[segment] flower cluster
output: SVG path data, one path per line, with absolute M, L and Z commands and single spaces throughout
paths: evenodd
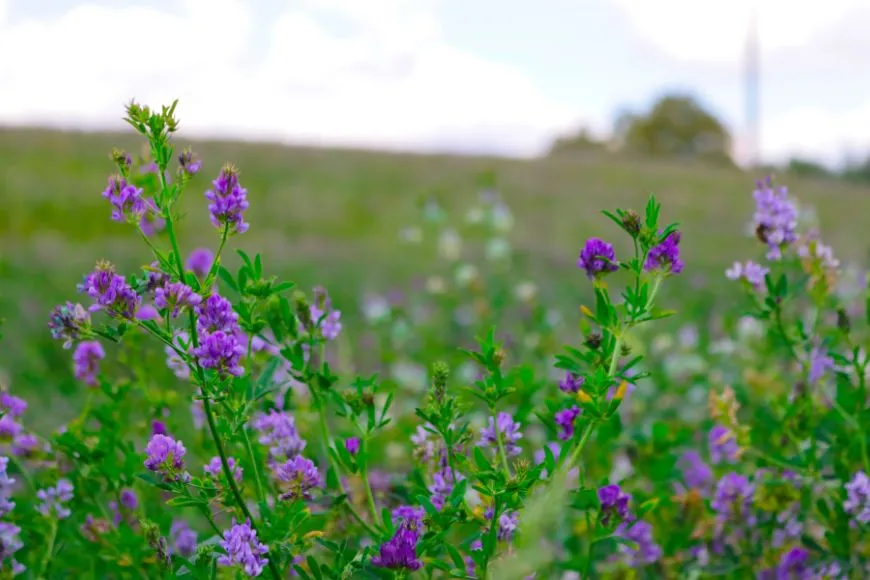
M 217 558 L 218 565 L 225 567 L 240 567 L 245 574 L 250 577 L 257 577 L 262 573 L 269 561 L 265 556 L 269 552 L 269 548 L 258 540 L 257 533 L 252 527 L 250 520 L 240 524 L 233 520 L 231 528 L 224 533 L 220 546 L 227 553 Z
M 184 457 L 187 451 L 182 443 L 166 435 L 154 434 L 145 448 L 147 457 L 144 464 L 147 469 L 161 475 L 168 481 L 186 481 L 191 477 L 184 469 Z
M 192 351 L 198 362 L 203 368 L 215 370 L 220 376 L 240 376 L 244 373 L 244 369 L 241 365 L 241 357 L 245 352 L 245 348 L 240 340 L 241 330 L 238 325 L 238 317 L 229 301 L 217 294 L 213 294 L 196 306 L 198 346 Z
M 243 213 L 248 209 L 247 190 L 240 186 L 238 171 L 230 165 L 226 165 L 221 171 L 218 176 L 213 182 L 213 188 L 205 193 L 205 197 L 210 203 L 208 207 L 212 224 L 217 228 L 226 229 L 231 233 L 243 233 L 248 230 L 249 224 L 243 221 Z

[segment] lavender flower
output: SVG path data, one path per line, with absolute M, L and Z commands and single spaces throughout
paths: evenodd
M 339 334 L 342 328 L 340 320 L 341 312 L 337 310 L 333 309 L 330 297 L 324 288 L 319 287 L 314 289 L 314 299 L 313 303 L 310 307 L 310 314 L 312 322 L 319 328 L 320 333 L 325 340 L 334 340 Z
M 488 427 L 481 429 L 481 437 L 478 446 L 489 447 L 497 454 L 499 449 L 499 437 L 504 447 L 504 451 L 507 456 L 515 456 L 521 454 L 521 449 L 516 443 L 522 436 L 520 429 L 520 424 L 514 421 L 512 416 L 508 413 L 503 412 L 498 414 L 497 419 L 489 416 L 489 422 Z
M 15 479 L 9 477 L 7 470 L 9 461 L 9 457 L 0 457 L 0 517 L 4 516 L 14 509 L 16 504 L 10 500 L 12 495 L 13 487 L 16 481 Z
M 223 473 L 223 468 L 220 456 L 214 456 L 204 468 L 205 473 L 216 480 L 221 477 Z M 227 462 L 235 480 L 241 482 L 243 474 L 243 470 L 234 458 L 228 456 Z
M 659 560 L 663 553 L 661 548 L 654 540 L 652 536 L 652 526 L 643 520 L 639 520 L 629 526 L 622 523 L 616 534 L 634 542 L 637 546 L 636 549 L 620 543 L 620 552 L 624 555 L 628 565 L 634 568 L 647 565 L 652 564 Z
M 61 305 L 56 307 L 52 310 L 48 326 L 50 330 L 52 338 L 64 341 L 63 347 L 68 350 L 74 341 L 78 339 L 90 326 L 91 320 L 90 315 L 81 304 L 74 304 L 68 301 L 65 305 Z
M 282 464 L 278 464 L 273 468 L 276 478 L 283 484 L 284 492 L 280 495 L 280 499 L 285 500 L 312 499 L 311 490 L 322 485 L 320 473 L 312 461 L 299 454 Z
M 738 460 L 741 450 L 732 431 L 721 425 L 716 425 L 710 431 L 708 436 L 710 457 L 713 464 L 718 464 L 723 462 L 734 463 Z
M 200 171 L 202 164 L 201 160 L 196 157 L 190 148 L 186 148 L 178 157 L 178 161 L 182 171 L 188 176 L 192 176 Z
M 249 206 L 247 199 L 247 190 L 239 186 L 238 171 L 230 165 L 226 165 L 221 171 L 217 178 L 213 182 L 213 189 L 206 191 L 205 196 L 210 203 L 209 208 L 211 222 L 217 228 L 222 229 L 226 227 L 231 234 L 247 232 L 249 224 L 243 221 L 243 213 Z
M 854 517 L 855 522 L 866 525 L 870 522 L 870 479 L 864 471 L 858 471 L 851 481 L 844 485 L 847 494 L 847 498 L 843 505 L 844 511 Z
M 105 353 L 101 344 L 97 341 L 85 341 L 79 343 L 73 355 L 74 367 L 74 374 L 77 379 L 82 381 L 89 386 L 97 386 L 97 374 L 99 370 L 99 361 L 105 357 Z
M 565 377 L 559 382 L 559 389 L 564 392 L 570 394 L 577 394 L 585 382 L 585 377 L 568 372 L 567 372 Z
M 433 474 L 433 483 L 429 486 L 429 490 L 432 495 L 431 500 L 432 504 L 438 509 L 442 509 L 446 500 L 454 488 L 456 483 L 463 480 L 464 476 L 458 472 L 454 471 L 450 466 L 444 466 L 441 470 Z
M 78 290 L 86 293 L 96 301 L 90 310 L 105 309 L 111 316 L 132 319 L 141 303 L 141 299 L 123 277 L 115 274 L 112 266 L 104 262 L 97 264 L 95 271 L 85 277 L 84 282 L 78 286 Z
M 710 468 L 696 451 L 690 450 L 684 453 L 678 462 L 678 466 L 682 472 L 684 481 L 690 488 L 706 490 L 712 481 L 713 474 Z
M 59 519 L 65 519 L 71 515 L 71 511 L 65 504 L 72 500 L 74 488 L 70 481 L 66 479 L 60 479 L 55 486 L 40 490 L 36 494 L 40 502 L 35 508 L 46 517 L 50 517 L 53 513 Z
M 196 551 L 198 535 L 196 531 L 190 528 L 188 524 L 183 520 L 175 520 L 172 524 L 170 530 L 170 536 L 172 543 L 172 551 L 185 558 L 189 558 L 194 555 Z
M 570 440 L 574 435 L 575 431 L 574 424 L 576 419 L 581 413 L 581 409 L 575 405 L 571 407 L 571 408 L 559 411 L 555 415 L 555 423 L 559 426 L 561 430 L 558 434 L 558 438 L 563 441 Z
M 833 358 L 828 355 L 826 350 L 816 345 L 810 352 L 809 363 L 808 382 L 812 385 L 817 384 L 822 377 L 830 370 L 835 367 Z
M 662 242 L 649 250 L 644 266 L 644 271 L 651 272 L 660 270 L 666 271 L 672 274 L 679 274 L 685 266 L 680 258 L 680 249 L 679 244 L 681 237 L 680 232 L 674 231 Z
M 199 363 L 203 368 L 216 370 L 221 377 L 236 376 L 242 376 L 245 368 L 240 365 L 241 356 L 246 352 L 244 346 L 239 342 L 237 335 L 226 333 L 222 331 L 217 331 L 210 334 L 202 335 L 200 339 L 200 345 L 192 351 L 197 358 Z
M 626 521 L 629 517 L 628 504 L 631 497 L 628 493 L 622 491 L 618 484 L 612 484 L 599 488 L 598 496 L 601 507 L 600 518 L 603 525 L 607 526 L 615 517 L 618 522 Z
M 774 189 L 772 177 L 768 177 L 765 181 L 758 181 L 754 196 L 756 203 L 756 210 L 754 218 L 757 234 L 760 240 L 768 245 L 769 250 L 767 255 L 768 259 L 777 260 L 781 258 L 783 249 L 798 239 L 797 233 L 798 215 L 797 209 L 788 198 L 788 191 L 786 187 L 781 187 Z
M 356 437 L 352 437 L 345 440 L 344 444 L 347 451 L 352 457 L 358 454 L 360 450 L 360 439 Z
M 268 414 L 261 414 L 254 419 L 252 426 L 260 435 L 259 440 L 261 444 L 270 446 L 269 452 L 271 460 L 275 461 L 293 458 L 304 450 L 306 443 L 300 436 L 296 428 L 293 416 L 288 413 L 275 410 L 271 410 Z
M 168 436 L 158 434 L 152 436 L 145 448 L 147 456 L 144 464 L 147 469 L 161 475 L 168 481 L 187 481 L 190 476 L 184 470 L 184 457 L 187 451 L 182 443 Z
M 146 211 L 146 205 L 142 196 L 143 190 L 129 183 L 123 178 L 119 176 L 113 176 L 108 179 L 108 185 L 102 195 L 112 204 L 112 220 L 120 222 L 138 223 Z
M 7 392 L 2 392 L 0 395 L 0 408 L 13 417 L 21 417 L 27 409 L 28 405 L 26 401 Z
M 268 553 L 268 547 L 264 544 L 260 543 L 257 537 L 257 532 L 253 529 L 249 519 L 243 524 L 237 524 L 234 518 L 232 527 L 224 533 L 224 539 L 220 544 L 227 554 L 218 558 L 218 564 L 225 567 L 240 566 L 247 576 L 255 577 L 260 575 L 269 561 L 264 555 Z
M 612 245 L 597 238 L 590 238 L 585 244 L 581 252 L 578 262 L 578 267 L 584 269 L 591 280 L 611 272 L 617 271 L 620 268 L 616 262 L 614 249 Z
M 192 251 L 188 257 L 186 267 L 195 274 L 198 278 L 202 280 L 206 278 L 214 262 L 214 255 L 208 248 L 197 248 Z
M 415 520 L 404 520 L 400 524 L 393 537 L 379 547 L 379 554 L 372 558 L 372 566 L 396 570 L 400 569 L 412 571 L 416 571 L 422 567 L 422 563 L 417 557 L 416 548 L 420 535 L 420 529 Z
M 24 546 L 20 538 L 21 529 L 12 523 L 4 522 L 0 522 L 0 571 L 5 572 L 11 572 L 12 577 L 25 571 L 25 567 L 14 559 L 13 554 Z
M 193 289 L 182 283 L 178 282 L 176 283 L 167 283 L 162 287 L 155 289 L 154 305 L 158 308 L 163 309 L 171 309 L 171 315 L 174 319 L 178 316 L 182 308 L 191 308 L 199 305 L 202 301 L 202 297 L 193 291 Z
M 769 273 L 769 269 L 750 260 L 743 264 L 739 262 L 735 262 L 732 267 L 725 272 L 727 278 L 734 281 L 743 280 L 753 287 L 755 290 L 759 290 L 764 286 L 765 280 L 765 276 Z

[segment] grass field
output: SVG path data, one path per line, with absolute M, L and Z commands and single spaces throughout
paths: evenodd
M 205 163 L 204 170 L 186 194 L 183 246 L 215 245 L 217 235 L 208 222 L 203 193 L 223 162 L 232 161 L 242 170 L 242 184 L 249 189 L 251 231 L 235 240 L 235 246 L 261 252 L 272 271 L 308 287 L 325 283 L 352 326 L 362 290 L 384 291 L 425 270 L 427 256 L 403 250 L 397 232 L 414 217 L 420 198 L 436 196 L 446 209 L 460 216 L 478 193 L 480 173 L 493 171 L 498 191 L 514 211 L 514 268 L 535 280 L 566 307 L 580 284 L 574 260 L 584 239 L 591 236 L 609 237 L 614 233 L 597 213 L 603 208 L 640 207 L 651 192 L 663 202 L 666 219 L 682 222 L 686 274 L 680 279 L 684 293 L 696 292 L 699 275 L 715 281 L 733 260 L 755 255 L 754 243 L 742 234 L 753 207 L 751 193 L 756 176 L 736 171 L 698 167 L 657 165 L 606 158 L 549 159 L 530 161 L 293 148 L 276 145 L 220 142 L 193 144 Z M 140 266 L 146 255 L 141 241 L 125 225 L 110 222 L 108 203 L 99 195 L 113 166 L 107 155 L 113 146 L 126 146 L 136 153 L 141 143 L 131 135 L 89 134 L 0 129 L 0 166 L 3 171 L 0 219 L 0 315 L 6 319 L 0 362 L 18 388 L 27 391 L 54 388 L 43 381 L 56 370 L 58 345 L 50 341 L 45 325 L 51 305 L 75 297 L 75 285 L 98 258 L 110 259 L 123 269 Z M 825 237 L 845 261 L 863 260 L 870 238 L 865 222 L 870 209 L 870 189 L 826 181 L 801 181 L 780 176 L 800 201 L 816 206 Z M 726 284 L 707 284 L 704 291 L 728 296 Z

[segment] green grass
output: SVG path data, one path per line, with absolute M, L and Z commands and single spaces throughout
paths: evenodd
M 398 230 L 415 219 L 419 198 L 435 194 L 447 209 L 463 213 L 478 193 L 478 176 L 489 169 L 497 175 L 497 188 L 515 213 L 516 225 L 513 237 L 518 275 L 533 276 L 544 288 L 559 296 L 572 297 L 579 278 L 574 263 L 583 240 L 589 236 L 615 237 L 612 225 L 598 214 L 602 208 L 641 207 L 652 192 L 664 203 L 665 220 L 681 221 L 686 270 L 680 292 L 693 292 L 690 282 L 697 273 L 709 277 L 715 294 L 723 269 L 736 259 L 757 255 L 757 247 L 742 234 L 753 207 L 751 192 L 755 176 L 733 170 L 647 163 L 604 157 L 559 158 L 530 161 L 295 148 L 266 144 L 214 142 L 193 144 L 205 162 L 203 173 L 185 194 L 182 243 L 187 252 L 196 245 L 215 245 L 217 234 L 208 222 L 203 193 L 223 162 L 232 161 L 242 170 L 242 182 L 249 190 L 251 231 L 233 241 L 235 246 L 262 253 L 268 269 L 303 285 L 326 284 L 352 322 L 359 294 L 365 289 L 385 290 L 425 271 L 428 262 L 398 245 Z M 20 389 L 52 389 L 40 378 L 67 355 L 49 355 L 60 347 L 47 342 L 46 315 L 55 303 L 76 297 L 75 286 L 100 257 L 128 269 L 146 262 L 145 246 L 127 226 L 109 221 L 109 206 L 100 194 L 113 167 L 107 153 L 116 145 L 138 152 L 141 143 L 132 135 L 88 134 L 0 129 L 0 166 L 3 171 L 0 219 L 0 315 L 6 319 L 0 363 Z M 863 260 L 867 248 L 866 217 L 870 211 L 870 190 L 831 181 L 809 181 L 783 177 L 796 197 L 817 207 L 825 238 L 844 260 Z

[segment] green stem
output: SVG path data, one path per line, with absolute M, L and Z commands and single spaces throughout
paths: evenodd
M 173 223 L 171 216 L 167 216 L 166 223 L 166 228 L 168 236 L 169 237 L 178 270 L 179 280 L 184 281 L 184 268 L 179 247 L 175 233 Z
M 362 480 L 367 498 L 368 503 L 373 519 L 376 524 L 381 524 L 379 515 L 374 497 L 369 480 L 367 469 L 363 469 L 361 473 Z
M 21 461 L 14 454 L 10 454 L 8 457 L 17 468 L 24 479 L 28 486 L 33 492 L 37 492 L 37 488 L 34 483 L 33 480 Z
M 255 521 L 235 480 L 232 470 L 229 465 L 222 441 L 217 429 L 211 407 L 209 395 L 204 395 L 203 400 L 204 410 L 209 428 L 219 454 L 224 474 L 227 479 L 232 492 L 242 512 L 249 521 L 253 530 L 257 531 Z M 273 558 L 270 558 L 268 564 L 271 574 L 276 580 L 280 578 L 279 572 Z M 257 535 L 262 538 L 262 533 Z
M 210 287 L 217 272 L 220 265 L 220 258 L 228 237 L 229 227 L 228 223 L 224 228 L 219 246 L 215 255 L 214 260 L 203 284 L 203 288 L 206 289 Z
M 375 529 L 363 519 L 355 509 L 349 502 L 346 496 L 343 504 L 348 510 L 351 516 L 362 526 L 374 537 L 378 536 L 379 532 Z
M 243 440 L 253 468 L 258 499 L 261 504 L 265 504 L 266 497 L 259 468 L 258 458 L 252 445 L 250 439 L 247 428 L 242 427 Z
M 575 464 L 581 453 L 589 437 L 593 431 L 597 423 L 593 420 L 588 423 L 577 445 L 569 459 L 566 465 L 566 471 L 571 469 Z
M 498 452 L 501 458 L 505 476 L 509 479 L 512 477 L 502 436 L 498 427 L 498 419 L 497 415 L 494 421 L 494 426 L 498 448 Z
M 589 580 L 592 578 L 593 562 L 592 555 L 593 557 L 593 551 L 595 544 L 595 534 L 597 531 L 597 524 L 594 529 L 589 529 L 590 536 L 587 551 L 587 556 L 583 578 L 583 580 Z
M 48 541 L 46 550 L 41 561 L 40 568 L 37 578 L 43 578 L 48 567 L 53 552 L 57 534 L 58 526 L 56 518 L 52 517 L 51 520 L 51 526 L 48 538 Z

